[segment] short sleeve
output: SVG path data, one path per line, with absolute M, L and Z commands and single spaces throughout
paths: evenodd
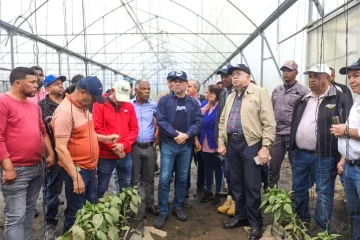
M 66 111 L 58 110 L 59 111 L 55 111 L 52 122 L 55 137 L 64 138 L 68 138 L 72 135 L 71 134 L 73 128 L 73 124 L 72 117 L 70 113 Z

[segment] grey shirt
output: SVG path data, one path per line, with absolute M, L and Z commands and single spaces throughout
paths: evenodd
M 294 106 L 296 101 L 309 92 L 309 90 L 299 83 L 297 81 L 291 88 L 287 89 L 282 85 L 275 88 L 272 93 L 272 102 L 274 110 L 276 123 L 276 135 L 289 135 L 291 126 L 292 117 Z

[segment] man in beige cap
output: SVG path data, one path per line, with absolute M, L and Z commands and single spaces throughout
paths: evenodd
M 269 165 L 269 187 L 273 188 L 278 183 L 280 176 L 280 172 L 281 166 L 289 145 L 289 140 L 290 128 L 294 104 L 301 97 L 310 91 L 307 89 L 296 80 L 298 73 L 298 66 L 296 62 L 291 60 L 287 60 L 280 69 L 282 71 L 284 82 L 273 90 L 272 95 L 272 102 L 275 114 L 275 118 L 277 123 L 276 130 L 276 138 L 271 150 L 271 156 L 272 158 Z

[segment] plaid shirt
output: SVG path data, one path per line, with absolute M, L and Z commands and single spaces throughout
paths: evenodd
M 234 100 L 233 105 L 231 109 L 228 121 L 227 130 L 228 133 L 238 133 L 243 134 L 242 126 L 241 121 L 241 101 L 246 89 L 245 87 L 241 92 L 240 94 L 236 94 L 236 96 Z

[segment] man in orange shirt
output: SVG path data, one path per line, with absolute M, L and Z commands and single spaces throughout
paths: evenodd
M 75 91 L 65 97 L 55 111 L 52 122 L 54 131 L 56 150 L 59 160 L 59 165 L 67 172 L 64 173 L 65 191 L 67 202 L 65 212 L 63 233 L 71 228 L 75 220 L 77 211 L 82 208 L 86 199 L 93 204 L 96 200 L 96 180 L 95 176 L 99 153 L 99 147 L 98 142 L 109 142 L 107 143 L 117 142 L 119 136 L 114 134 L 105 136 L 96 133 L 93 125 L 92 116 L 88 109 L 89 105 L 93 102 L 105 103 L 102 94 L 102 85 L 100 81 L 97 77 L 88 76 L 83 78 L 77 83 Z

